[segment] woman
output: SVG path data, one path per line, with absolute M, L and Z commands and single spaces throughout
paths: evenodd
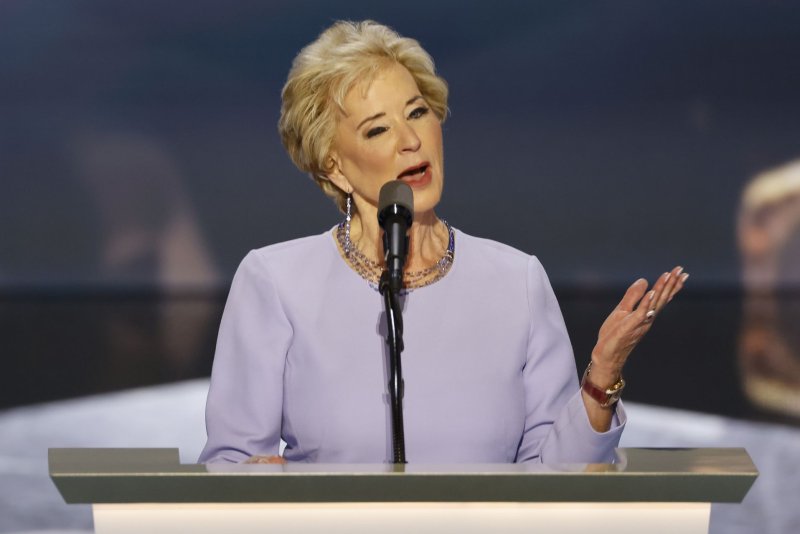
M 547 277 L 537 259 L 502 244 L 466 235 L 439 219 L 434 212 L 443 191 L 444 170 L 441 124 L 447 112 L 447 85 L 435 73 L 432 60 L 419 44 L 371 21 L 336 23 L 297 55 L 286 84 L 279 127 L 285 147 L 299 168 L 309 173 L 346 214 L 345 221 L 329 232 L 252 251 L 243 261 L 233 281 L 220 330 L 207 407 L 208 441 L 199 461 L 252 461 L 384 462 L 392 460 L 381 299 L 375 288 L 382 269 L 381 232 L 377 223 L 377 201 L 382 184 L 400 179 L 413 188 L 415 210 L 404 280 L 404 409 L 406 450 L 408 462 L 610 462 L 625 422 L 624 410 L 606 390 L 619 391 L 623 366 L 631 350 L 649 329 L 655 316 L 682 287 L 687 276 L 679 267 L 661 276 L 650 291 L 645 280 L 635 282 L 603 325 L 581 390 L 566 329 Z M 277 457 L 281 438 L 287 443 L 283 457 Z

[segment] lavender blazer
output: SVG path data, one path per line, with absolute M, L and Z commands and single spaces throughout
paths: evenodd
M 455 231 L 455 260 L 447 277 L 404 296 L 404 408 L 406 453 L 409 463 L 580 462 L 611 462 L 626 419 L 622 405 L 618 405 L 611 431 L 597 434 L 591 427 L 581 398 L 574 358 L 562 315 L 546 275 L 537 259 L 505 245 Z M 255 454 L 277 455 L 281 438 L 286 442 L 284 456 L 288 461 L 370 463 L 391 461 L 391 430 L 387 388 L 385 329 L 382 297 L 343 262 L 330 232 L 274 245 L 248 253 L 235 275 L 221 323 L 206 410 L 208 440 L 199 462 L 239 462 Z

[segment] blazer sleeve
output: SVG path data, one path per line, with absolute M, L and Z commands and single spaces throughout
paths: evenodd
M 292 339 L 292 328 L 283 308 L 275 285 L 269 274 L 265 259 L 258 251 L 251 251 L 241 263 L 234 277 L 221 322 L 213 365 L 206 409 L 207 442 L 198 461 L 202 463 L 223 462 L 240 462 L 254 455 L 277 455 L 279 451 L 282 418 L 283 376 L 286 355 Z
M 611 427 L 608 432 L 598 433 L 592 428 L 581 396 L 573 352 L 560 309 L 545 272 L 537 257 L 529 258 L 527 276 L 530 325 L 527 356 L 523 370 L 526 416 L 523 434 L 517 453 L 516 462 L 536 461 L 547 463 L 600 463 L 613 462 L 626 418 L 623 406 L 618 402 Z

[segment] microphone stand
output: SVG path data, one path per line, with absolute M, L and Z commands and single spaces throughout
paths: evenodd
M 406 464 L 402 402 L 404 385 L 402 376 L 401 353 L 404 347 L 402 336 L 403 332 L 402 313 L 397 301 L 395 293 L 390 282 L 388 269 L 383 271 L 379 284 L 379 290 L 384 299 L 387 321 L 387 332 L 386 341 L 389 348 L 389 381 L 388 386 L 390 397 L 392 417 L 393 449 L 394 464 Z

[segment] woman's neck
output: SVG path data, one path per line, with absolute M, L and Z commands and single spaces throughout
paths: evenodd
M 409 253 L 406 265 L 406 271 L 417 271 L 428 268 L 438 262 L 442 257 L 447 249 L 449 242 L 449 233 L 447 227 L 439 221 L 432 210 L 425 213 L 414 213 L 414 220 L 409 233 Z M 363 218 L 358 213 L 352 217 L 350 239 L 363 254 L 374 261 L 382 263 L 383 257 L 382 231 L 377 220 L 377 216 Z

